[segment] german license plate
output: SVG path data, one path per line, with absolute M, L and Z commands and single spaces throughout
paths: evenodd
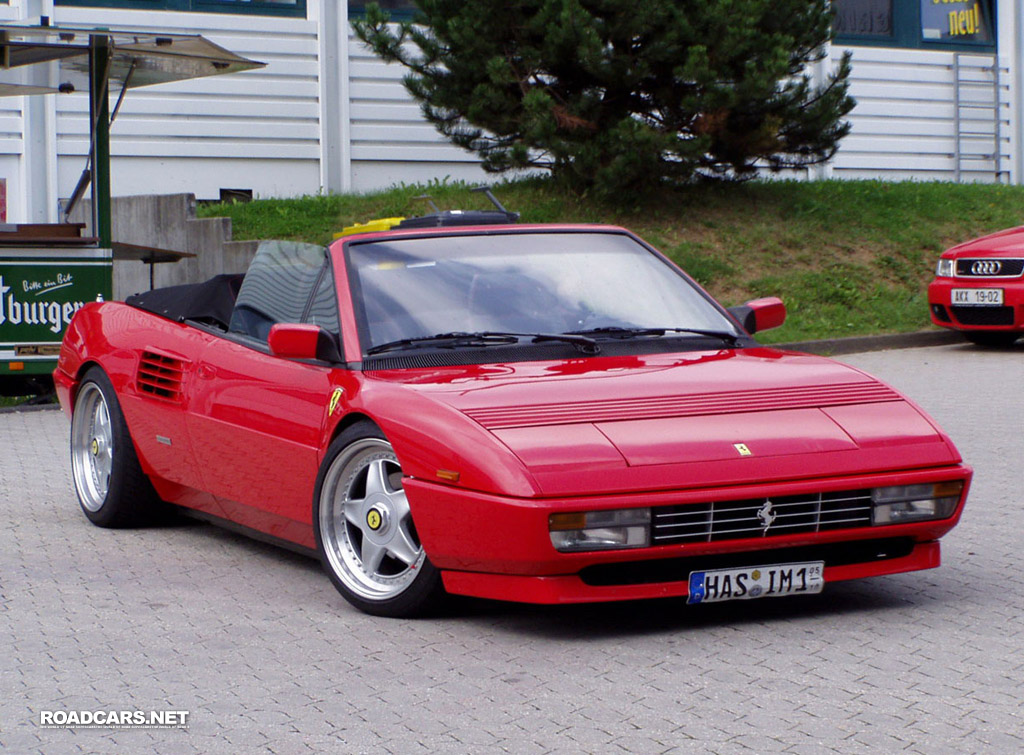
M 1003 296 L 1003 289 L 995 288 L 955 288 L 951 290 L 951 301 L 952 305 L 968 306 L 1002 306 L 1004 301 Z
M 691 572 L 689 576 L 689 591 L 688 604 L 705 603 L 790 595 L 820 593 L 824 585 L 824 561 L 817 561 Z

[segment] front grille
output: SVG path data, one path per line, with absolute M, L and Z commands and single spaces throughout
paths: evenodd
M 652 511 L 652 545 L 660 545 L 769 537 L 867 526 L 871 526 L 872 504 L 870 490 L 854 490 L 802 495 L 656 507 Z
M 978 306 L 952 306 L 951 309 L 954 316 L 959 323 L 965 325 L 1014 325 L 1014 308 L 1007 306 L 996 307 Z
M 985 278 L 996 278 L 1019 277 L 1024 271 L 1024 259 L 983 258 L 979 259 L 970 258 L 956 260 L 956 275 L 962 277 Z

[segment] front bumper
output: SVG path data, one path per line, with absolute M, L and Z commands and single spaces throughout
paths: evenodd
M 1000 331 L 1024 331 L 1024 282 L 1019 278 L 1012 279 L 965 277 L 937 278 L 928 286 L 928 297 L 931 320 L 936 325 L 957 330 Z M 956 306 L 952 304 L 952 290 L 960 288 L 991 289 L 1003 289 L 1003 306 Z
M 561 604 L 677 597 L 687 597 L 689 593 L 689 568 L 673 562 L 672 567 L 678 569 L 678 578 L 662 581 L 621 584 L 594 584 L 582 575 L 548 576 L 528 576 L 489 574 L 454 571 L 441 571 L 445 589 L 450 593 L 482 598 L 538 604 Z M 885 547 L 893 541 L 879 540 L 879 557 L 869 562 L 830 566 L 826 560 L 824 576 L 825 583 L 933 568 L 940 566 L 940 544 L 936 541 L 912 544 L 910 553 L 894 557 L 882 557 Z M 791 562 L 788 550 L 785 555 L 773 556 L 771 551 L 760 551 L 761 559 L 736 559 L 732 565 L 744 565 L 748 561 L 753 565 L 768 565 L 772 563 Z
M 404 484 L 420 539 L 450 593 L 520 602 L 553 604 L 625 600 L 688 595 L 688 574 L 692 570 L 786 563 L 803 560 L 825 560 L 825 582 L 883 575 L 936 567 L 941 562 L 938 539 L 958 523 L 968 491 L 971 470 L 963 464 L 940 469 L 713 489 L 552 499 L 512 499 L 410 478 Z M 964 490 L 952 516 L 942 520 L 881 526 L 867 526 L 751 538 L 574 553 L 559 553 L 551 544 L 547 521 L 550 513 L 621 508 L 675 506 L 725 500 L 793 496 L 813 491 L 824 492 L 947 481 L 964 480 Z

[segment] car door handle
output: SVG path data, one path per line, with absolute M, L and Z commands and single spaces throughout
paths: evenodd
M 216 370 L 211 366 L 205 364 L 201 364 L 198 369 L 198 376 L 202 379 L 212 379 L 216 377 Z

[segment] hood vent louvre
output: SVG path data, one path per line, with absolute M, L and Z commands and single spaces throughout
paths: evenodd
M 136 380 L 138 392 L 172 401 L 180 401 L 183 372 L 183 364 L 181 360 L 148 351 L 142 352 Z
M 901 396 L 889 387 L 877 382 L 855 382 L 829 385 L 706 393 L 700 394 L 577 402 L 571 403 L 468 409 L 465 413 L 489 430 L 562 424 L 591 423 L 723 414 L 822 407 L 903 400 Z

